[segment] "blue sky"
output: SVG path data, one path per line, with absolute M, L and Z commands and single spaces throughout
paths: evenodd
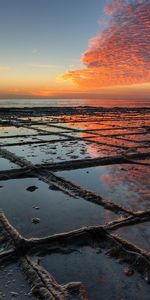
M 0 33 L 1 47 L 0 51 L 1 55 L 0 60 L 0 65 L 8 65 L 17 66 L 27 64 L 51 64 L 58 65 L 61 70 L 67 68 L 70 64 L 74 64 L 76 60 L 79 60 L 82 52 L 86 50 L 88 41 L 88 39 L 99 32 L 99 28 L 98 21 L 103 13 L 104 1 L 92 0 L 42 0 L 0 0 Z
M 150 88 L 150 12 L 149 8 L 150 0 L 35 0 L 0 0 L 0 97 L 31 96 L 36 96 L 51 97 L 58 92 L 58 96 L 64 93 L 89 93 L 97 93 L 106 94 L 109 89 L 109 98 L 112 93 L 118 95 L 122 94 L 126 91 L 130 90 L 132 94 L 138 95 L 144 91 L 146 98 Z

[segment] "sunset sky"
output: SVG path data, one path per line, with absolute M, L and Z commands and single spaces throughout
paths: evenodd
M 150 92 L 150 0 L 25 0 L 0 0 L 0 98 L 33 98 L 40 97 L 55 98 L 85 98 L 92 97 L 101 98 L 148 99 Z

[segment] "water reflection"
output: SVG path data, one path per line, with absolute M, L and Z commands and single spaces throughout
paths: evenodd
M 67 195 L 60 191 L 50 187 L 50 189 L 46 184 L 35 178 L 28 178 L 24 179 L 18 179 L 5 181 L 1 181 L 1 187 L 0 207 L 5 213 L 10 222 L 25 236 L 30 237 L 38 236 L 39 237 L 72 230 L 77 229 L 83 226 L 98 225 L 103 224 L 107 221 L 118 219 L 118 215 L 112 212 L 106 210 L 100 206 L 82 199 L 83 198 L 74 198 Z M 32 219 L 36 217 L 40 220 L 39 224 L 33 224 Z M 33 192 L 30 192 L 28 188 L 34 185 L 37 189 Z M 37 210 L 34 208 L 36 207 L 40 208 Z
M 149 209 L 149 200 L 150 196 L 149 191 L 149 186 L 148 179 L 150 175 L 150 171 L 147 166 L 137 165 L 114 165 L 110 166 L 104 166 L 92 168 L 78 170 L 57 172 L 57 174 L 80 185 L 84 188 L 95 192 L 101 196 L 105 199 L 117 203 L 122 206 L 136 211 Z

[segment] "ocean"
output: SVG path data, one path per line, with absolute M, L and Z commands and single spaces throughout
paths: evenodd
M 51 107 L 61 107 L 59 106 L 66 107 L 75 107 L 82 106 L 111 107 L 150 107 L 150 100 L 115 100 L 89 99 L 0 99 L 0 107 Z

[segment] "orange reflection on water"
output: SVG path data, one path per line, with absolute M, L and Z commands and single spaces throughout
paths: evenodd
M 71 117 L 69 120 L 66 117 L 67 127 L 71 128 L 79 131 L 79 136 L 89 141 L 90 142 L 86 144 L 86 148 L 89 154 L 93 157 L 111 155 L 119 154 L 124 153 L 133 153 L 138 151 L 141 152 L 147 151 L 147 146 L 144 141 L 149 139 L 149 135 L 146 129 L 149 124 L 149 115 L 135 112 L 130 113 L 126 112 L 122 113 L 114 111 L 115 112 L 107 112 L 101 112 L 96 116 L 85 115 L 82 120 L 80 115 Z M 145 138 L 141 139 L 141 136 Z

